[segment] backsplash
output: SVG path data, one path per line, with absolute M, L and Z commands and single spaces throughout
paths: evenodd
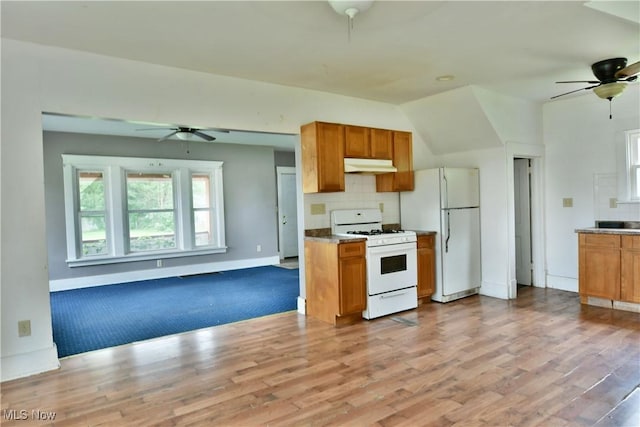
M 383 204 L 383 224 L 395 224 L 400 222 L 399 201 L 399 192 L 376 192 L 376 180 L 375 175 L 345 174 L 345 191 L 332 193 L 313 193 L 304 195 L 305 225 L 306 230 L 313 229 L 330 228 L 330 214 L 331 210 L 344 209 L 379 208 Z M 312 206 L 314 212 L 320 212 L 324 206 L 324 213 L 312 213 Z
M 640 221 L 640 204 L 636 203 L 622 203 L 618 204 L 613 201 L 617 199 L 617 174 L 596 174 L 594 179 L 595 215 L 596 220 Z M 615 205 L 615 207 L 610 206 Z

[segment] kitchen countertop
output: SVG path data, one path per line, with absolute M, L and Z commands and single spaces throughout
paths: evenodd
M 413 231 L 419 236 L 422 235 L 434 235 L 438 233 L 435 231 L 417 230 L 410 230 Z
M 608 234 L 629 235 L 640 235 L 640 229 L 626 228 L 601 228 L 592 227 L 588 228 L 575 229 L 576 233 L 603 234 Z
M 359 236 L 350 237 L 350 236 L 342 236 L 327 234 L 329 235 L 318 235 L 310 236 L 308 235 L 304 237 L 304 240 L 309 241 L 316 241 L 330 243 L 336 243 L 334 244 L 349 242 L 355 242 L 366 241 L 367 239 L 363 237 Z

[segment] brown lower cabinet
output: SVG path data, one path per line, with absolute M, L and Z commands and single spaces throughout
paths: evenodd
M 428 301 L 435 290 L 435 235 L 431 234 L 432 235 L 417 235 L 417 258 L 418 282 L 417 289 L 418 299 L 424 299 L 424 301 Z
M 310 316 L 334 325 L 353 322 L 362 318 L 362 312 L 366 307 L 366 271 L 365 242 L 343 242 L 337 243 L 329 241 L 311 240 L 305 240 L 305 249 L 306 314 Z
M 595 297 L 610 300 L 636 303 L 640 303 L 640 235 L 579 233 L 579 291 L 582 303 L 586 303 L 588 297 Z

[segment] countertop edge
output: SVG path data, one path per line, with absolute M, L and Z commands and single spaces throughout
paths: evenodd
M 640 235 L 640 229 L 626 229 L 604 228 L 598 228 L 593 227 L 589 228 L 583 228 L 575 229 L 575 233 L 599 234 L 608 234 L 629 235 Z
M 304 239 L 306 241 L 311 241 L 331 243 L 359 242 L 363 242 L 368 239 L 361 237 L 355 237 L 332 235 L 328 235 L 326 236 L 305 236 Z

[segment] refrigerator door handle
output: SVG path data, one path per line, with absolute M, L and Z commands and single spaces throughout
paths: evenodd
M 445 174 L 445 170 L 443 168 L 443 171 L 442 180 L 444 184 L 442 193 L 442 198 L 441 202 L 442 204 L 442 208 L 448 208 L 448 182 Z
M 447 209 L 447 213 L 446 224 L 447 234 L 445 242 L 445 253 L 448 253 L 448 246 L 451 235 L 450 230 L 450 213 Z

